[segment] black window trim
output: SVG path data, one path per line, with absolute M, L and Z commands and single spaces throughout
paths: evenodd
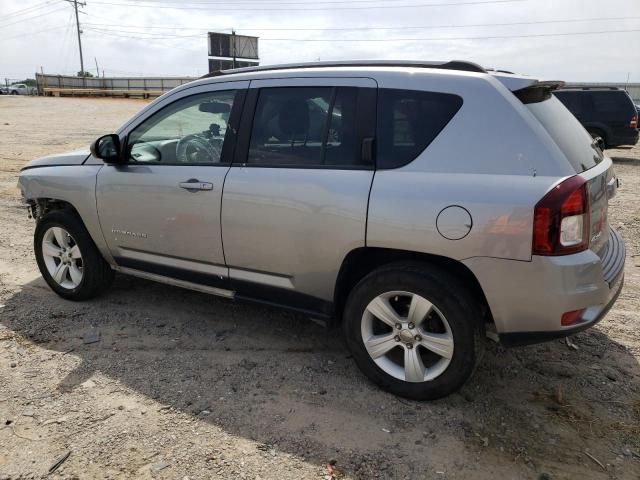
M 141 120 L 134 126 L 129 129 L 124 139 L 123 147 L 127 160 L 122 166 L 132 165 L 133 166 L 179 166 L 192 167 L 196 166 L 201 167 L 224 167 L 229 168 L 232 162 L 237 142 L 238 132 L 240 120 L 247 94 L 248 88 L 230 88 L 226 89 L 203 91 L 189 95 L 179 97 L 155 111 L 150 115 Z M 140 162 L 130 161 L 129 142 L 129 138 L 130 134 L 146 121 L 179 102 L 200 95 L 209 95 L 222 92 L 228 92 L 235 91 L 233 103 L 229 118 L 227 131 L 226 131 L 221 154 L 220 161 L 215 163 L 155 162 Z
M 357 88 L 356 115 L 356 129 L 361 125 L 370 125 L 375 133 L 375 117 L 367 116 L 367 111 L 361 106 L 366 102 L 361 102 L 361 93 L 366 90 L 375 92 L 378 88 L 343 85 L 288 85 L 284 82 L 283 85 L 258 87 L 250 87 L 246 96 L 240 122 L 235 151 L 231 165 L 236 167 L 251 168 L 305 169 L 312 170 L 344 170 L 371 171 L 375 170 L 375 161 L 370 165 L 328 165 L 320 164 L 316 165 L 300 164 L 271 164 L 247 163 L 252 132 L 260 91 L 267 89 L 282 88 L 332 88 L 333 92 L 330 109 L 331 111 L 339 88 Z M 325 135 L 323 146 L 322 160 L 324 163 L 326 137 Z M 330 116 L 328 116 L 326 127 L 330 122 Z
M 412 88 L 381 87 L 377 89 L 378 96 L 375 104 L 376 108 L 375 139 L 374 151 L 377 152 L 379 147 L 378 128 L 378 119 L 380 115 L 381 103 L 381 97 L 385 90 L 395 90 L 411 92 L 426 93 L 439 94 L 456 97 L 460 100 L 458 108 L 448 120 L 434 136 L 416 156 L 406 161 L 398 163 L 392 166 L 383 166 L 379 165 L 378 156 L 376 152 L 374 154 L 376 158 L 375 162 L 376 166 L 376 170 L 382 171 L 399 169 L 408 165 L 424 154 L 424 153 L 458 114 L 464 105 L 464 98 L 460 95 L 456 93 L 446 92 L 442 92 L 431 90 L 424 90 Z

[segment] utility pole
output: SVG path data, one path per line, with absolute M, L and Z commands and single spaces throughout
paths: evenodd
M 95 75 L 99 78 L 100 77 L 100 73 L 98 65 L 97 59 L 95 56 L 94 59 L 96 66 L 97 75 Z
M 84 66 L 82 46 L 81 39 L 81 34 L 82 32 L 80 28 L 78 9 L 78 6 L 86 6 L 86 2 L 84 3 L 79 3 L 78 0 L 64 0 L 73 5 L 75 13 L 77 32 L 78 44 L 81 68 L 80 72 L 84 80 L 84 72 L 85 74 Z M 83 84 L 85 83 L 83 79 Z

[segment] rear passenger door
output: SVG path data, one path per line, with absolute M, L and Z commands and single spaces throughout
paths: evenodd
M 238 296 L 275 304 L 282 304 L 316 314 L 329 314 L 338 270 L 348 252 L 365 244 L 368 196 L 374 173 L 372 144 L 375 131 L 376 85 L 375 80 L 363 78 L 299 78 L 252 81 L 245 103 L 234 161 L 225 181 L 221 220 L 223 245 L 230 278 Z

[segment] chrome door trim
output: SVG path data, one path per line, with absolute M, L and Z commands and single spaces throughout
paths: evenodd
M 178 268 L 183 270 L 211 275 L 223 278 L 228 278 L 228 270 L 226 266 L 222 265 L 198 261 L 167 255 L 162 255 L 126 247 L 120 247 L 117 252 L 119 258 L 125 258 L 137 261 L 145 262 L 161 266 Z
M 184 288 L 192 290 L 215 295 L 226 298 L 233 299 L 235 296 L 235 292 L 220 288 L 203 285 L 160 275 L 126 267 L 112 266 L 113 269 L 117 272 L 165 284 Z
M 232 280 L 242 281 L 284 289 L 293 290 L 295 289 L 290 276 L 261 272 L 248 269 L 229 267 L 229 278 Z

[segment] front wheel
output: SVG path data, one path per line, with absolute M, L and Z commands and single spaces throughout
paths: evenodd
M 478 351 L 484 341 L 480 334 L 479 310 L 462 283 L 444 271 L 428 265 L 398 264 L 376 270 L 363 279 L 353 290 L 349 296 L 344 314 L 344 331 L 347 343 L 359 367 L 374 383 L 395 394 L 416 400 L 435 399 L 448 395 L 461 387 L 474 370 Z
M 111 268 L 101 255 L 83 224 L 75 214 L 66 210 L 54 210 L 46 214 L 37 224 L 34 239 L 34 250 L 39 269 L 45 280 L 52 290 L 62 297 L 71 300 L 85 300 L 96 296 L 106 290 L 113 280 L 113 272 Z

